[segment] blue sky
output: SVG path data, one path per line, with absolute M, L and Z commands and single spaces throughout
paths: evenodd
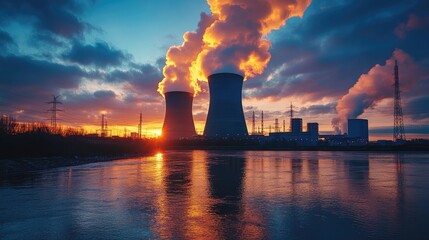
M 165 55 L 170 46 L 182 44 L 184 32 L 197 30 L 201 12 L 211 15 L 209 5 L 206 1 L 191 0 L 177 1 L 84 1 L 66 0 L 14 1 L 0 0 L 0 113 L 13 116 L 21 121 L 47 121 L 46 102 L 55 94 L 61 94 L 64 110 L 62 124 L 83 127 L 99 125 L 101 112 L 106 113 L 112 125 L 116 125 L 118 134 L 125 127 L 135 129 L 139 111 L 143 111 L 148 135 L 161 129 L 164 113 L 163 97 L 156 90 L 163 77 L 162 70 L 165 64 Z M 423 0 L 400 1 L 340 0 L 335 1 L 313 0 L 301 18 L 296 16 L 286 21 L 286 25 L 266 36 L 271 45 L 269 50 L 271 58 L 263 73 L 248 79 L 244 85 L 244 105 L 246 118 L 255 110 L 257 117 L 263 109 L 267 122 L 287 118 L 287 108 L 292 101 L 300 117 L 304 118 L 304 122 L 320 122 L 322 131 L 332 131 L 331 122 L 343 111 L 351 117 L 368 118 L 372 132 L 388 132 L 392 127 L 392 102 L 388 86 L 392 71 L 392 59 L 400 58 L 400 69 L 405 122 L 416 133 L 428 133 L 429 113 L 426 106 L 429 102 L 429 50 L 426 45 L 429 40 L 429 3 Z M 198 131 L 202 132 L 208 107 L 208 87 L 203 81 L 201 85 L 203 91 L 194 99 L 194 117 Z
M 134 57 L 137 62 L 154 63 L 157 58 L 164 56 L 170 46 L 181 44 L 183 40 L 182 36 L 184 32 L 194 30 L 198 22 L 200 13 L 210 11 L 206 2 L 193 0 L 176 1 L 172 0 L 148 1 L 135 0 L 133 1 L 100 1 L 95 3 L 85 14 L 85 19 L 96 24 L 103 31 L 95 38 L 108 39 L 110 43 L 133 54 Z

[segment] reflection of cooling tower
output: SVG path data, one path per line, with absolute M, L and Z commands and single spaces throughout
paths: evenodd
M 231 73 L 219 73 L 208 76 L 208 80 L 210 93 L 210 104 L 206 123 L 204 131 L 204 135 L 208 137 L 225 136 L 247 136 L 248 134 L 247 127 L 245 121 L 242 104 L 242 92 L 243 77 L 239 75 Z
M 188 92 L 176 91 L 175 91 L 165 93 L 166 107 L 166 112 L 162 132 L 162 136 L 167 139 L 173 139 L 188 138 L 196 135 L 196 133 L 192 114 L 192 110 L 193 94 Z

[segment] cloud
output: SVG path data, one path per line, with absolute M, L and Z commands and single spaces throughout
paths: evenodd
M 395 50 L 391 58 L 387 59 L 384 65 L 377 64 L 368 71 L 368 73 L 361 75 L 355 85 L 349 89 L 348 93 L 341 98 L 336 107 L 338 117 L 333 119 L 332 122 L 337 132 L 340 132 L 338 128 L 340 128 L 341 132 L 347 132 L 347 119 L 356 118 L 362 114 L 368 108 L 375 107 L 377 103 L 384 99 L 393 97 L 393 90 L 394 78 L 392 74 L 395 66 L 395 61 L 398 62 L 399 68 L 400 88 L 402 92 L 409 92 L 413 90 L 416 85 L 420 82 L 428 79 L 429 75 L 429 71 L 416 63 L 412 57 L 400 49 Z
M 86 29 L 90 28 L 90 25 L 84 22 L 79 18 L 79 14 L 81 14 L 84 6 L 80 2 L 72 0 L 55 0 L 57 1 L 43 0 L 34 1 L 28 0 L 16 0 L 12 1 L 4 0 L 0 0 L 0 22 L 11 21 L 20 19 L 24 22 L 28 23 L 28 22 L 32 23 L 35 28 L 35 32 L 43 31 L 44 32 L 48 32 L 61 37 L 69 39 L 82 36 L 82 35 Z
M 87 73 L 80 68 L 75 66 L 69 66 L 42 60 L 38 60 L 27 56 L 18 56 L 12 55 L 10 56 L 0 57 L 0 71 L 2 74 L 0 84 L 1 88 L 9 87 L 32 88 L 36 87 L 39 90 L 45 89 L 50 90 L 58 88 L 73 88 L 77 87 L 80 81 L 81 77 L 85 76 Z
M 299 109 L 298 114 L 301 115 L 315 115 L 326 114 L 335 113 L 335 111 L 336 103 L 328 103 L 330 104 L 318 105 L 312 105 L 307 107 L 303 107 Z
M 213 16 L 203 13 L 201 13 L 197 30 L 194 32 L 186 32 L 183 36 L 184 41 L 182 45 L 170 47 L 166 54 L 163 71 L 164 76 L 162 80 L 159 84 L 158 91 L 161 95 L 165 92 L 172 91 L 185 91 L 195 93 L 199 92 L 200 90 L 196 79 L 192 79 L 190 66 L 194 62 L 201 51 L 204 43 L 203 41 L 203 37 L 206 30 L 213 22 L 215 20 Z
M 97 42 L 93 45 L 87 45 L 80 42 L 74 42 L 74 43 L 70 51 L 66 52 L 62 56 L 65 60 L 83 65 L 89 65 L 104 68 L 110 66 L 119 66 L 130 59 L 130 55 L 123 52 L 112 47 L 105 42 Z
M 101 90 L 91 91 L 86 91 L 77 93 L 73 91 L 67 91 L 63 93 L 62 106 L 64 112 L 60 113 L 63 119 L 69 124 L 80 126 L 85 125 L 99 125 L 101 121 L 100 117 L 102 112 L 106 116 L 109 126 L 127 126 L 125 125 L 137 126 L 138 120 L 138 114 L 142 111 L 145 124 L 156 119 L 162 119 L 164 112 L 164 104 L 160 95 L 155 91 L 154 93 L 158 99 L 155 101 L 146 101 L 147 95 L 140 94 L 134 95 L 134 93 L 129 91 L 125 93 L 126 95 L 121 97 L 112 90 L 102 89 Z
M 411 14 L 408 19 L 406 23 L 401 23 L 394 31 L 397 36 L 403 39 L 407 37 L 406 36 L 407 32 L 424 29 L 428 29 L 429 27 L 429 15 L 427 16 L 421 17 L 414 15 L 416 14 Z
M 78 67 L 74 66 L 69 66 L 41 60 L 38 60 L 28 56 L 19 56 L 9 55 L 7 56 L 0 56 L 0 71 L 1 75 L 0 82 L 0 108 L 3 113 L 14 113 L 20 109 L 24 109 L 23 116 L 25 121 L 43 121 L 47 118 L 46 111 L 49 106 L 45 103 L 51 100 L 53 94 L 57 95 L 63 89 L 77 89 L 81 80 L 87 73 Z
M 429 119 L 429 113 L 428 109 L 429 103 L 429 96 L 423 96 L 421 97 L 414 98 L 407 102 L 404 106 L 404 114 L 405 114 L 411 117 L 411 119 L 416 120 L 420 120 Z
M 166 56 L 166 65 L 163 70 L 164 78 L 160 84 L 158 91 L 162 94 L 168 91 L 177 90 L 193 92 L 195 95 L 201 91 L 198 81 L 206 82 L 208 76 L 214 73 L 225 72 L 237 73 L 243 75 L 245 80 L 256 75 L 262 74 L 271 57 L 269 50 L 271 43 L 265 38 L 268 34 L 284 25 L 286 20 L 295 16 L 301 16 L 312 0 L 300 0 L 296 1 L 290 0 L 263 0 L 257 1 L 235 0 L 217 1 L 208 1 L 212 15 L 202 13 L 197 32 L 186 32 L 183 37 L 184 41 L 182 45 L 170 47 Z
M 405 128 L 405 133 L 408 134 L 429 134 L 429 126 L 427 125 L 407 125 Z M 373 128 L 369 129 L 369 133 L 372 134 L 392 134 L 392 127 L 375 127 L 377 128 Z
M 0 30 L 0 50 L 5 50 L 9 47 L 15 45 L 16 45 L 14 41 L 10 35 L 6 32 L 1 29 Z
M 134 89 L 143 93 L 150 94 L 156 94 L 157 87 L 159 82 L 163 77 L 161 72 L 159 68 L 150 64 L 132 64 L 132 67 L 126 70 L 122 70 L 116 69 L 103 75 L 102 78 L 108 82 L 126 82 L 130 84 L 130 87 Z
M 110 90 L 99 90 L 94 92 L 94 96 L 99 99 L 114 99 L 116 96 L 115 92 L 114 92 Z
M 376 64 L 382 62 L 390 56 L 395 48 L 399 47 L 412 55 L 419 63 L 429 56 L 429 49 L 425 47 L 425 42 L 429 40 L 428 34 L 419 31 L 420 35 L 409 35 L 406 40 L 399 42 L 394 33 L 394 29 L 407 18 L 410 12 L 414 12 L 420 16 L 424 16 L 421 9 L 428 4 L 423 1 L 389 1 L 385 0 L 377 1 L 363 0 L 361 1 L 339 1 L 333 2 L 313 1 L 302 18 L 293 18 L 287 21 L 286 27 L 272 33 L 269 37 L 272 41 L 272 46 L 270 50 L 272 57 L 264 74 L 248 81 L 245 85 L 248 97 L 263 99 L 269 98 L 276 100 L 286 97 L 294 97 L 304 101 L 316 102 L 324 99 L 335 100 L 343 96 L 361 74 Z

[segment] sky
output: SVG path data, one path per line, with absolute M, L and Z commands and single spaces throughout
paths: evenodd
M 87 1 L 69 0 L 12 1 L 0 0 L 0 113 L 9 115 L 23 122 L 49 122 L 48 103 L 54 95 L 60 95 L 61 109 L 59 123 L 64 126 L 82 127 L 90 132 L 98 129 L 101 124 L 101 114 L 105 114 L 109 127 L 114 135 L 122 135 L 126 132 L 136 131 L 140 111 L 143 115 L 143 135 L 154 136 L 161 132 L 165 108 L 162 92 L 190 86 L 195 94 L 193 110 L 197 132 L 202 134 L 207 114 L 209 94 L 205 76 L 216 71 L 232 71 L 244 75 L 246 79 L 243 86 L 243 107 L 250 132 L 252 111 L 255 111 L 256 121 L 260 122 L 260 112 L 264 111 L 265 126 L 274 126 L 275 117 L 289 129 L 288 113 L 291 102 L 294 107 L 294 116 L 303 118 L 304 123 L 319 122 L 322 133 L 345 132 L 344 121 L 348 118 L 365 118 L 369 119 L 370 139 L 384 138 L 391 139 L 393 128 L 393 71 L 395 60 L 398 60 L 406 138 L 429 137 L 429 49 L 426 44 L 429 40 L 429 2 L 422 0 L 395 1 L 347 0 L 265 0 L 248 2 L 241 0 L 192 0 L 122 1 L 100 0 Z M 157 87 L 162 80 L 164 88 L 159 92 Z

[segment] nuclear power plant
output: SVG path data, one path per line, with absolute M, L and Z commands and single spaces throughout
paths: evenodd
M 203 135 L 207 137 L 234 137 L 236 136 L 240 137 L 247 136 L 248 132 L 244 116 L 242 104 L 242 94 L 243 76 L 231 73 L 216 73 L 218 74 L 213 74 L 208 77 L 210 100 L 208 113 L 205 127 Z
M 293 109 L 291 104 L 290 125 L 290 131 L 286 133 L 284 125 L 282 133 L 278 125 L 278 120 L 276 117 L 274 132 L 271 131 L 271 124 L 268 136 L 264 135 L 263 112 L 261 115 L 261 131 L 253 131 L 252 136 L 248 138 L 248 132 L 242 104 L 242 96 L 243 76 L 232 73 L 217 73 L 209 76 L 208 81 L 210 97 L 209 107 L 203 135 L 204 139 L 232 138 L 236 138 L 261 141 L 280 141 L 286 144 L 293 144 L 299 146 L 315 146 L 321 144 L 325 144 L 337 146 L 344 145 L 354 145 L 356 146 L 368 144 L 368 120 L 364 119 L 349 119 L 348 124 L 349 130 L 348 134 L 340 135 L 323 135 L 319 134 L 319 123 L 307 123 L 307 131 L 303 131 L 303 119 L 299 118 L 293 117 Z M 193 138 L 197 136 L 193 119 L 192 109 L 193 97 L 193 93 L 182 91 L 165 92 L 166 110 L 162 133 L 163 138 L 168 140 L 189 139 Z M 255 116 L 253 112 L 253 130 L 255 128 Z
M 195 127 L 193 119 L 192 108 L 193 98 L 193 94 L 189 92 L 179 91 L 165 92 L 166 110 L 165 117 L 163 126 L 162 131 L 162 135 L 164 139 L 173 140 L 175 139 L 190 138 L 196 135 Z

